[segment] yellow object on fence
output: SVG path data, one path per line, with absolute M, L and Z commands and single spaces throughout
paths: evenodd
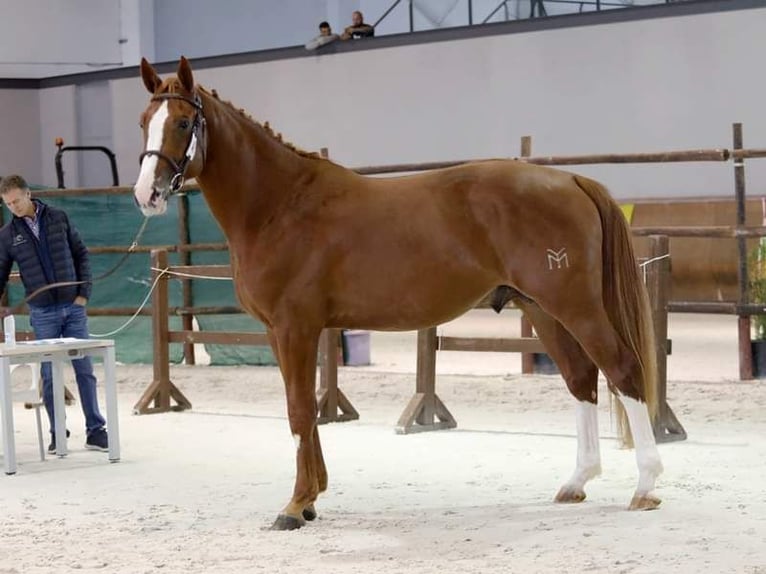
M 631 224 L 635 205 L 633 204 L 621 204 L 620 207 L 625 217 L 629 224 Z

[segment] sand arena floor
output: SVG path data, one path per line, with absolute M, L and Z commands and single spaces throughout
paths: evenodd
M 600 405 L 603 475 L 589 484 L 587 501 L 579 505 L 555 505 L 551 498 L 573 469 L 576 450 L 573 403 L 558 376 L 521 376 L 518 355 L 441 353 L 437 361 L 437 392 L 459 422 L 456 430 L 400 436 L 393 427 L 414 390 L 415 333 L 373 333 L 371 367 L 340 368 L 340 385 L 362 416 L 359 421 L 321 426 L 320 430 L 330 479 L 329 490 L 318 500 L 319 519 L 296 532 L 273 532 L 266 530 L 291 494 L 294 472 L 294 445 L 287 426 L 282 383 L 276 368 L 173 366 L 170 374 L 194 405 L 193 411 L 134 417 L 130 410 L 152 376 L 151 366 L 118 366 L 122 462 L 109 465 L 105 454 L 85 451 L 80 406 L 69 407 L 70 456 L 37 461 L 33 414 L 16 406 L 18 474 L 0 477 L 0 573 L 95 572 L 122 573 L 228 573 L 313 571 L 343 574 L 534 572 L 694 573 L 709 572 L 766 573 L 766 385 L 737 382 L 736 319 L 729 317 L 673 315 L 669 321 L 674 353 L 669 360 L 669 402 L 690 435 L 688 441 L 659 446 L 666 469 L 655 492 L 664 500 L 660 510 L 644 513 L 626 512 L 637 477 L 633 452 L 617 449 L 607 400 Z M 442 328 L 447 334 L 510 335 L 518 331 L 518 317 L 511 313 L 499 318 L 486 311 L 476 311 Z

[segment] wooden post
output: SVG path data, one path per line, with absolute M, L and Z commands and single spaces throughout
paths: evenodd
M 671 262 L 669 256 L 669 238 L 665 236 L 650 236 L 650 258 L 644 268 L 645 272 L 647 290 L 649 295 L 655 337 L 657 377 L 657 390 L 658 412 L 653 424 L 654 435 L 657 442 L 667 442 L 683 440 L 687 439 L 687 434 L 667 402 L 667 365 L 668 343 L 668 327 L 667 304 L 669 295 Z
M 436 326 L 418 331 L 417 354 L 416 392 L 401 415 L 397 424 L 396 430 L 397 434 L 408 434 L 414 432 L 455 428 L 457 424 L 453 416 L 435 393 L 435 374 L 437 342 Z M 434 418 L 438 418 L 439 422 L 434 422 Z
M 188 245 L 190 241 L 189 218 L 189 201 L 187 193 L 180 193 L 178 197 L 179 241 L 179 245 Z M 182 292 L 182 306 L 188 309 L 193 307 L 193 302 L 192 281 L 187 278 L 181 278 Z M 191 343 L 183 343 L 183 354 L 186 365 L 195 365 L 195 356 L 194 345 Z M 192 258 L 190 250 L 179 250 L 179 261 L 181 265 L 191 265 Z M 185 313 L 181 316 L 182 322 L 182 328 L 187 331 L 193 330 L 193 315 Z
M 437 329 L 435 327 L 418 331 L 417 340 L 416 383 L 416 393 L 422 397 L 421 406 L 417 413 L 416 420 L 419 425 L 429 425 L 433 423 L 436 410 L 435 393 L 436 360 L 437 346 Z
M 534 373 L 534 353 L 521 353 L 521 368 L 522 374 L 530 374 Z M 530 157 L 532 148 L 532 137 L 527 135 L 528 136 L 522 136 L 521 141 L 520 157 Z M 533 332 L 532 325 L 524 314 L 521 319 L 521 337 L 533 337 Z
M 752 352 L 751 343 L 751 320 L 749 315 L 739 315 L 738 321 L 739 374 L 741 380 L 753 380 Z M 736 227 L 740 229 L 745 226 L 746 218 L 745 205 L 746 193 L 744 159 L 735 157 L 734 163 L 735 191 L 737 214 Z M 746 238 L 739 236 L 737 240 L 738 260 L 738 301 L 740 305 L 749 303 L 747 248 Z M 734 151 L 743 149 L 743 135 L 741 123 L 733 123 L 733 147 Z
M 161 271 L 168 267 L 168 258 L 166 250 L 151 250 L 151 263 L 154 270 L 152 276 L 157 283 L 152 295 L 153 372 L 154 377 L 153 381 L 146 389 L 133 409 L 134 414 L 142 414 L 183 410 L 191 408 L 191 403 L 170 380 L 169 371 L 169 335 L 168 312 L 168 277 Z M 177 406 L 170 406 L 171 397 L 177 402 Z M 153 402 L 154 407 L 148 406 Z
M 324 329 L 320 338 L 320 383 L 317 397 L 318 413 L 318 424 L 323 424 L 329 422 L 341 422 L 359 419 L 359 414 L 345 395 L 338 387 L 337 381 L 338 365 L 338 357 L 340 329 Z
M 317 394 L 318 418 L 318 424 L 323 424 L 329 422 L 340 422 L 359 419 L 359 414 L 345 395 L 338 387 L 338 364 L 339 344 L 341 333 L 339 329 L 329 329 L 324 329 L 320 337 L 319 349 L 320 377 L 319 390 Z M 329 157 L 328 148 L 321 148 L 320 155 L 325 158 Z

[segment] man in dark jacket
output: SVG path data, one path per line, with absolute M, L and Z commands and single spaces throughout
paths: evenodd
M 344 31 L 339 38 L 342 40 L 356 39 L 369 37 L 373 37 L 375 33 L 374 27 L 364 22 L 363 15 L 359 10 L 352 12 L 352 24 L 344 29 Z
M 91 276 L 88 252 L 77 231 L 70 223 L 65 212 L 32 198 L 28 185 L 21 176 L 11 175 L 0 180 L 0 197 L 13 216 L 11 221 L 0 229 L 0 294 L 5 290 L 13 263 L 17 263 L 27 297 L 50 284 L 69 281 L 74 284 L 42 290 L 28 301 L 31 325 L 37 339 L 68 337 L 89 339 L 86 306 L 91 290 Z M 108 451 L 108 440 L 104 419 L 99 410 L 95 378 L 90 357 L 72 360 L 86 424 L 86 449 Z M 42 364 L 43 398 L 50 422 L 52 439 L 47 452 L 54 453 L 56 449 L 51 364 L 46 362 Z

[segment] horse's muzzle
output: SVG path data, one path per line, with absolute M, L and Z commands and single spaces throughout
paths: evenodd
M 134 193 L 134 202 L 144 215 L 148 217 L 165 213 L 167 209 L 167 200 L 170 190 L 168 189 L 159 189 L 154 186 L 147 202 L 141 202 L 138 198 L 136 193 Z

